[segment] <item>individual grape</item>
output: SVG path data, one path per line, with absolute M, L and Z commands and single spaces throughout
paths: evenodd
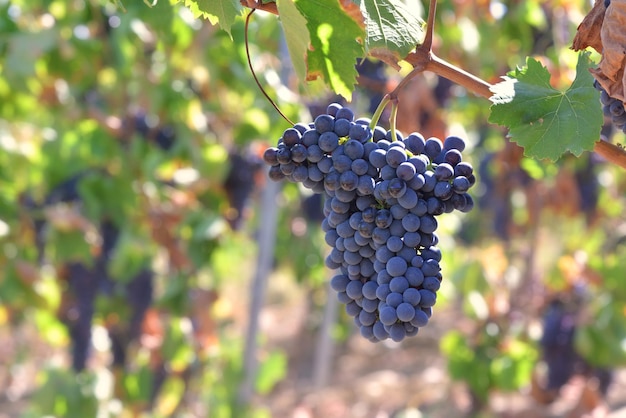
M 428 157 L 432 161 L 440 155 L 443 148 L 443 145 L 440 139 L 434 137 L 430 137 L 425 141 L 424 152 Z
M 473 199 L 470 194 L 465 193 L 463 196 L 465 197 L 465 205 L 461 207 L 458 208 L 458 210 L 464 213 L 466 213 L 472 210 L 474 206 L 474 202 Z
M 349 137 L 360 142 L 364 142 L 368 140 L 370 136 L 370 131 L 368 126 L 360 124 L 352 124 L 349 133 Z
M 436 219 L 431 215 L 425 215 L 420 218 L 420 231 L 425 233 L 430 234 L 436 231 L 438 224 Z
M 383 167 L 387 164 L 386 157 L 387 152 L 383 149 L 379 148 L 374 150 L 369 154 L 369 161 L 374 167 L 379 168 L 379 169 Z
M 469 181 L 466 177 L 462 176 L 457 176 L 459 177 L 455 177 L 452 183 L 452 188 L 455 193 L 463 193 L 469 190 L 470 186 L 471 186 Z
M 373 325 L 372 329 L 374 336 L 378 341 L 382 341 L 390 337 L 389 336 L 389 335 L 385 328 L 384 324 L 380 321 L 376 321 Z
M 396 308 L 396 313 L 400 321 L 406 322 L 410 322 L 415 316 L 415 308 L 412 304 L 405 302 L 399 304 Z
M 330 284 L 332 289 L 338 292 L 341 292 L 346 291 L 346 287 L 350 282 L 349 278 L 345 275 L 341 274 L 337 275 L 336 275 L 331 279 Z
M 425 307 L 432 307 L 436 302 L 436 294 L 433 292 L 429 290 L 425 289 L 421 289 L 419 290 L 421 297 L 420 306 Z
M 618 117 L 625 113 L 624 105 L 620 102 L 618 101 L 613 101 L 609 106 L 609 110 L 610 114 L 614 117 Z
M 307 167 L 302 165 L 297 165 L 299 166 L 296 166 L 293 173 L 292 172 L 293 179 L 294 181 L 299 182 L 304 182 L 308 177 L 308 171 Z
M 398 204 L 396 204 L 391 206 L 389 210 L 390 210 L 391 214 L 394 219 L 400 219 L 400 220 L 406 216 L 409 212 L 408 209 L 405 208 Z
M 402 341 L 406 336 L 406 330 L 403 325 L 399 323 L 396 323 L 392 325 L 388 328 L 389 336 L 393 341 L 398 342 Z
M 362 299 L 362 307 L 363 311 L 364 311 L 377 314 L 378 310 L 379 300 L 376 298 L 371 299 L 367 298 L 363 298 L 365 299 Z
M 340 303 L 346 304 L 354 301 L 348 297 L 345 291 L 341 292 L 337 292 L 337 298 Z
M 393 292 L 402 293 L 409 288 L 409 284 L 408 280 L 404 277 L 403 276 L 399 276 L 397 277 L 393 277 L 390 282 L 389 285 L 391 291 Z
M 325 152 L 332 153 L 339 145 L 339 137 L 334 132 L 330 131 L 324 131 L 320 136 L 318 140 L 318 144 L 321 149 Z
M 435 178 L 439 181 L 444 181 L 452 179 L 454 175 L 454 169 L 450 164 L 446 163 L 441 163 L 440 165 L 439 163 L 435 169 L 434 175 L 435 173 Z
M 317 164 L 318 167 L 322 173 L 326 174 L 330 173 L 331 169 L 333 169 L 333 166 L 332 159 L 328 157 L 322 157 L 322 158 Z M 309 156 L 311 155 L 309 152 Z
M 333 131 L 334 127 L 334 119 L 331 115 L 325 114 L 321 114 L 315 118 L 314 122 L 314 126 L 317 132 L 321 134 Z
M 393 220 L 393 218 L 390 211 L 386 209 L 381 209 L 377 212 L 376 216 L 375 221 L 377 227 L 380 228 L 388 228 Z
M 392 307 L 397 308 L 402 302 L 403 304 L 403 296 L 401 293 L 392 291 L 390 285 L 389 290 L 390 288 L 390 294 L 389 292 L 384 300 L 386 304 Z
M 331 116 L 336 117 L 338 111 L 344 107 L 339 103 L 333 102 L 328 105 L 326 109 L 326 114 Z
M 424 153 L 425 143 L 425 139 L 421 134 L 417 133 L 411 133 L 405 140 L 406 147 L 412 154 L 417 155 Z
M 362 293 L 365 298 L 371 299 L 375 299 L 377 298 L 376 293 L 379 286 L 377 282 L 375 281 L 369 281 L 362 285 Z
M 421 286 L 424 281 L 424 274 L 420 268 L 419 268 L 412 265 L 407 268 L 405 275 L 406 278 L 409 283 L 409 286 L 417 288 L 417 287 Z
M 422 286 L 423 289 L 429 290 L 433 292 L 435 292 L 439 290 L 441 283 L 437 278 L 432 276 L 427 276 L 429 277 L 425 277 Z
M 293 128 L 289 128 L 284 131 L 283 136 L 283 142 L 286 146 L 291 147 L 292 147 L 296 144 L 302 143 L 301 142 L 302 138 L 300 133 L 297 129 Z
M 437 262 L 441 261 L 442 257 L 442 255 L 440 249 L 436 247 L 432 246 L 431 247 L 421 250 L 421 257 L 423 260 L 427 260 L 431 259 L 437 261 Z M 420 264 L 420 268 L 421 266 L 423 264 Z
M 349 139 L 344 145 L 344 154 L 353 160 L 355 160 L 363 157 L 364 153 L 364 148 L 362 143 L 353 139 Z
M 407 270 L 408 266 L 407 261 L 402 258 L 397 256 L 392 258 L 386 263 L 386 268 L 390 275 L 394 277 L 402 276 Z
M 379 173 L 382 180 L 389 180 L 397 178 L 396 173 L 394 168 L 389 165 L 386 165 L 380 169 Z
M 389 231 L 387 229 L 376 227 L 372 232 L 372 239 L 375 244 L 380 245 L 385 245 L 387 240 L 391 235 Z
M 302 134 L 302 144 L 306 146 L 306 147 L 310 147 L 318 144 L 318 142 L 320 134 L 314 129 L 309 129 Z
M 288 148 L 284 147 L 279 147 L 277 151 L 276 158 L 279 164 L 287 164 L 291 162 L 291 152 Z
M 347 284 L 346 289 L 346 293 L 350 299 L 359 299 L 363 297 L 363 283 L 362 283 L 358 280 L 352 280 Z
M 345 308 L 347 314 L 353 317 L 355 317 L 359 315 L 362 310 L 362 309 L 354 300 L 350 300 L 352 301 L 347 302 Z
M 439 181 L 435 186 L 434 191 L 434 195 L 442 201 L 448 200 L 452 196 L 453 192 L 453 188 L 452 184 L 446 181 Z
M 373 136 L 373 141 L 378 143 L 382 140 L 385 140 L 386 136 L 386 130 L 382 127 L 377 125 L 374 129 L 372 136 Z
M 398 178 L 408 182 L 415 176 L 416 172 L 416 167 L 410 162 L 403 162 L 396 168 L 396 174 Z
M 418 196 L 416 192 L 411 188 L 407 188 L 403 194 L 398 198 L 398 204 L 404 208 L 410 210 L 414 208 L 418 203 Z M 408 186 L 410 187 L 410 183 Z
M 277 157 L 278 148 L 274 147 L 270 147 L 265 150 L 263 157 L 264 161 L 268 164 L 272 166 L 275 166 L 279 164 Z
M 392 237 L 393 236 L 399 236 L 397 237 L 403 236 L 406 231 L 403 228 L 401 220 L 398 220 L 394 219 L 389 227 L 389 231 Z
M 369 169 L 369 165 L 368 162 L 361 158 L 358 158 L 353 161 L 351 165 L 351 170 L 355 172 L 358 176 L 362 176 L 367 174 Z
M 473 168 L 471 164 L 467 162 L 459 162 L 454 168 L 454 176 L 456 177 L 463 176 L 467 178 L 469 178 L 472 174 L 473 176 Z
M 352 124 L 351 122 L 346 119 L 336 119 L 335 122 L 333 131 L 340 137 L 345 137 L 349 135 Z
M 418 306 L 421 300 L 421 295 L 419 291 L 416 287 L 408 287 L 403 293 L 403 302 L 407 303 L 414 307 Z M 412 318 L 407 321 L 407 322 L 411 320 Z M 414 317 L 414 312 L 413 315 Z
M 422 154 L 418 155 L 415 155 L 409 158 L 408 161 L 410 163 L 415 167 L 417 173 L 421 174 L 425 173 L 430 163 L 428 157 Z
M 418 308 L 419 309 L 415 309 L 415 315 L 411 321 L 410 320 L 410 324 L 416 327 L 423 327 L 427 325 L 429 321 L 429 317 L 423 310 Z
M 374 323 L 377 319 L 376 315 L 373 313 L 368 312 L 364 310 L 361 310 L 358 316 L 358 319 L 361 324 L 365 326 L 370 326 L 374 324 Z
M 409 247 L 414 248 L 418 246 L 421 239 L 420 234 L 416 232 L 408 232 L 404 234 L 403 239 L 404 245 L 408 246 Z
M 296 164 L 292 162 L 290 162 L 285 164 L 281 164 L 278 166 L 281 172 L 289 179 L 295 170 L 296 166 Z
M 308 178 L 313 181 L 322 184 L 322 183 L 324 179 L 324 174 L 316 165 L 312 165 L 308 167 Z
M 344 190 L 351 191 L 356 189 L 358 185 L 359 180 L 359 176 L 352 171 L 344 171 L 340 176 L 339 181 L 340 185 Z
M 390 252 L 391 253 L 396 253 L 400 251 L 403 248 L 404 244 L 402 240 L 399 236 L 391 236 L 387 241 L 386 246 Z
M 464 151 L 466 146 L 465 142 L 462 138 L 455 136 L 449 136 L 444 139 L 443 145 L 445 150 L 457 150 L 460 152 Z
M 420 190 L 424 193 L 428 193 L 433 191 L 437 182 L 437 180 L 433 172 L 431 171 L 427 171 L 423 174 L 424 178 L 424 184 Z
M 402 219 L 402 225 L 407 232 L 415 232 L 419 230 L 420 226 L 420 219 L 418 216 L 411 213 L 409 213 L 403 218 Z
M 452 149 L 447 151 L 446 151 L 444 155 L 444 161 L 452 166 L 454 166 L 457 164 L 462 161 L 462 155 L 460 151 L 456 149 Z
M 343 119 L 347 120 L 351 123 L 353 121 L 355 116 L 353 111 L 350 108 L 346 107 L 342 107 L 337 110 L 335 115 L 334 115 L 337 120 L 341 120 Z
M 385 305 L 380 309 L 379 314 L 379 318 L 381 322 L 385 325 L 391 325 L 395 323 L 398 319 L 396 309 L 388 305 Z
M 386 154 L 386 161 L 389 166 L 395 169 L 395 168 L 399 167 L 401 163 L 406 162 L 407 158 L 406 152 L 400 147 L 394 146 L 389 149 Z M 395 175 L 395 170 L 394 173 Z
M 281 168 L 278 164 L 277 166 L 273 166 L 269 168 L 268 174 L 269 178 L 274 181 L 279 181 L 285 179 L 285 175 L 281 170 Z
M 393 198 L 398 198 L 402 197 L 405 193 L 407 189 L 406 183 L 402 180 L 401 179 L 396 177 L 390 180 L 388 188 L 390 196 L 395 197 Z

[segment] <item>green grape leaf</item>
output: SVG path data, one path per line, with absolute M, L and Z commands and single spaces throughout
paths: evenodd
M 308 73 L 307 77 L 310 81 L 321 76 L 333 91 L 347 99 L 349 99 L 356 83 L 357 72 L 355 66 L 356 59 L 364 55 L 364 48 L 362 43 L 365 36 L 364 29 L 344 11 L 337 0 L 296 0 L 295 4 L 301 14 L 306 18 L 307 26 L 311 39 L 311 47 L 307 54 Z
M 578 59 L 576 76 L 571 86 L 564 92 L 554 89 L 550 84 L 550 73 L 541 63 L 529 57 L 526 67 L 512 71 L 504 81 L 493 86 L 492 106 L 489 121 L 509 127 L 509 137 L 524 148 L 525 155 L 535 158 L 555 161 L 568 151 L 579 157 L 583 151 L 591 151 L 600 137 L 600 130 L 603 122 L 602 111 L 598 102 L 600 93 L 593 87 L 593 79 L 589 71 L 591 64 L 588 53 L 581 53 Z
M 307 69 L 305 60 L 310 42 L 310 37 L 308 32 L 301 29 L 306 26 L 306 19 L 300 13 L 292 0 L 277 0 L 277 6 L 285 36 L 287 46 L 294 69 L 299 79 L 304 81 L 306 78 L 306 73 Z
M 240 13 L 241 7 L 238 0 L 184 0 L 184 4 L 192 11 L 193 15 L 197 18 L 201 17 L 209 20 L 211 24 L 215 25 L 217 24 L 232 37 L 230 30 L 236 18 Z
M 364 0 L 359 3 L 366 25 L 366 47 L 368 53 L 393 65 L 397 65 L 397 61 L 407 56 L 410 51 L 423 42 L 425 23 L 415 11 L 422 12 L 419 2 L 413 1 L 405 2 L 398 0 Z

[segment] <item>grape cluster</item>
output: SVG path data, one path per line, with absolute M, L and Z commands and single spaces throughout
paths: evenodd
M 430 319 L 442 278 L 440 264 L 441 258 L 436 231 L 438 224 L 436 216 L 456 210 L 467 213 L 474 205 L 468 191 L 475 182 L 472 166 L 461 158 L 466 143 L 459 137 L 449 136 L 443 141 L 435 137 L 426 139 L 417 132 L 406 137 L 378 126 L 370 127 L 371 122 L 368 118 L 354 119 L 353 111 L 334 102 L 311 125 L 297 124 L 285 131 L 277 146 L 266 149 L 264 159 L 270 165 L 269 176 L 274 180 L 288 179 L 325 196 L 323 228 L 326 242 L 331 248 L 325 264 L 338 272 L 331 280 L 331 285 L 364 337 L 372 341 L 390 339 L 397 341 L 416 334 Z
M 611 122 L 616 128 L 621 130 L 626 134 L 626 109 L 624 104 L 621 100 L 611 97 L 608 93 L 600 84 L 596 79 L 594 82 L 594 87 L 601 93 L 600 100 L 603 107 L 603 111 L 604 115 L 611 118 Z

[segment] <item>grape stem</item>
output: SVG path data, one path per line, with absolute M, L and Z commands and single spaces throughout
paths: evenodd
M 489 99 L 492 95 L 492 85 L 486 81 L 436 56 L 432 51 L 433 38 L 436 7 L 437 0 L 430 0 L 429 11 L 425 37 L 423 43 L 417 46 L 415 52 L 410 53 L 404 60 L 412 65 L 413 69 L 398 85 L 394 90 L 386 95 L 379 105 L 372 119 L 373 125 L 377 122 L 388 102 L 397 103 L 398 93 L 417 75 L 425 71 L 429 71 L 447 79 L 463 87 L 476 95 Z M 618 146 L 600 138 L 594 145 L 594 151 L 608 161 L 626 169 L 626 151 Z M 278 15 L 278 10 L 275 2 L 264 3 L 260 0 L 239 0 L 244 7 L 266 11 Z
M 386 94 L 378 105 L 373 115 L 369 126 L 371 130 L 374 130 L 384 110 L 384 109 L 390 101 L 390 97 L 389 94 Z
M 389 120 L 390 126 L 390 131 L 391 141 L 395 141 L 397 140 L 396 131 L 396 124 L 398 105 L 398 100 L 394 100 L 393 98 L 391 99 L 392 105 L 391 112 Z
M 276 103 L 269 95 L 262 86 L 257 76 L 252 64 L 250 55 L 248 33 L 249 35 L 249 23 L 253 13 L 255 12 L 256 8 L 252 8 L 246 16 L 245 23 L 244 36 L 244 40 L 246 56 L 249 68 L 254 79 L 257 85 L 262 93 L 280 115 L 284 119 L 293 126 L 294 124 L 280 109 Z
M 248 8 L 260 10 L 268 12 L 273 14 L 278 15 L 277 3 L 273 2 L 265 3 L 261 0 L 240 0 L 241 5 Z

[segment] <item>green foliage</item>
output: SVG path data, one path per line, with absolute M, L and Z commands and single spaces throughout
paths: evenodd
M 71 418 L 94 416 L 98 415 L 99 402 L 95 394 L 98 378 L 94 373 L 90 372 L 75 374 L 70 371 L 58 369 L 49 369 L 41 372 L 41 376 L 44 382 L 34 395 L 31 409 L 25 414 L 25 418 L 48 415 Z
M 241 8 L 238 0 L 220 0 L 216 1 L 208 0 L 184 0 L 185 5 L 189 6 L 195 17 L 201 17 L 206 18 L 213 24 L 219 23 L 222 28 L 231 36 L 231 28 L 235 21 L 235 19 L 240 13 Z
M 407 56 L 409 52 L 422 42 L 424 35 L 425 21 L 415 12 L 421 8 L 416 4 L 407 4 L 399 0 L 386 0 L 382 1 L 362 0 L 359 5 L 366 25 L 366 51 L 370 53 L 380 53 L 383 57 L 391 53 L 392 57 L 385 57 L 390 60 L 394 59 L 398 61 Z
M 306 74 L 307 70 L 306 61 L 301 58 L 306 57 L 311 40 L 309 32 L 301 29 L 307 25 L 306 19 L 299 11 L 292 0 L 278 0 L 277 5 L 285 37 L 286 42 L 294 69 L 297 75 L 300 80 L 306 80 Z
M 521 340 L 502 341 L 496 336 L 484 331 L 475 336 L 470 340 L 457 331 L 450 331 L 441 340 L 441 349 L 448 358 L 448 371 L 453 379 L 466 382 L 475 396 L 484 401 L 488 398 L 490 391 L 496 390 L 511 391 L 519 389 L 529 384 L 532 372 L 537 356 L 535 348 Z M 493 323 L 489 327 L 495 327 Z
M 228 226 L 229 200 L 223 184 L 231 168 L 229 153 L 245 147 L 249 155 L 277 140 L 287 125 L 259 92 L 248 70 L 243 42 L 243 8 L 238 0 L 126 1 L 69 3 L 53 0 L 0 4 L 0 69 L 0 327 L 10 335 L 22 326 L 37 329 L 37 341 L 68 352 L 70 343 L 68 324 L 76 305 L 64 270 L 70 261 L 92 266 L 102 248 L 103 233 L 97 228 L 105 219 L 120 228 L 120 240 L 106 268 L 112 282 L 98 290 L 93 321 L 101 333 L 118 333 L 127 351 L 126 363 L 110 367 L 99 362 L 107 347 L 100 340 L 94 350 L 98 360 L 78 374 L 46 359 L 34 359 L 35 347 L 25 347 L 10 360 L 16 367 L 35 360 L 41 373 L 24 417 L 49 415 L 69 417 L 104 416 L 113 403 L 124 415 L 185 416 L 193 409 L 190 398 L 202 404 L 209 418 L 258 417 L 269 415 L 238 404 L 237 390 L 243 378 L 241 321 L 245 314 L 247 280 L 255 267 L 258 210 L 253 210 L 240 232 Z M 441 101 L 448 126 L 463 125 L 472 139 L 470 159 L 486 163 L 480 170 L 480 213 L 450 220 L 450 229 L 440 245 L 445 248 L 443 294 L 457 296 L 471 331 L 448 333 L 440 344 L 453 378 L 465 382 L 484 401 L 492 390 L 514 390 L 527 384 L 538 353 L 527 332 L 537 313 L 528 309 L 522 284 L 541 276 L 532 286 L 569 291 L 574 287 L 554 261 L 565 255 L 584 250 L 590 269 L 602 279 L 583 283 L 590 299 L 577 334 L 576 349 L 593 365 L 611 366 L 626 363 L 623 342 L 626 337 L 623 251 L 605 242 L 621 240 L 624 187 L 621 173 L 593 161 L 595 170 L 580 177 L 603 180 L 596 212 L 582 216 L 582 204 L 568 202 L 566 216 L 553 207 L 564 199 L 559 177 L 573 160 L 567 156 L 551 167 L 506 152 L 501 130 L 488 125 L 486 104 L 454 90 Z M 350 98 L 356 81 L 355 59 L 370 54 L 395 63 L 421 42 L 425 31 L 414 1 L 278 0 L 278 17 L 257 12 L 249 25 L 254 61 L 264 86 L 291 119 L 302 119 L 304 97 L 292 103 L 274 74 L 290 58 L 301 81 L 319 75 L 333 91 Z M 491 120 L 509 127 L 513 140 L 525 147 L 528 156 L 555 160 L 568 151 L 578 156 L 594 147 L 602 119 L 589 73 L 589 55 L 581 54 L 574 84 L 563 93 L 552 86 L 550 72 L 535 59 L 527 59 L 527 66 L 509 74 L 508 91 L 496 98 Z M 439 54 L 490 80 L 532 53 L 559 66 L 564 47 L 552 42 L 551 26 L 539 2 L 507 2 L 508 14 L 496 19 L 481 1 L 471 11 L 450 0 L 439 1 Z M 283 188 L 274 210 L 280 211 L 275 265 L 313 294 L 327 279 L 322 234 L 313 221 L 301 217 L 302 191 L 291 184 Z M 135 304 L 127 299 L 135 275 L 146 268 L 154 272 L 154 302 L 134 339 L 126 340 Z M 255 389 L 265 397 L 287 376 L 288 354 L 262 345 Z M 43 204 L 54 190 L 77 175 L 77 201 Z M 171 147 L 160 147 L 156 134 L 164 127 L 176 133 Z M 43 261 L 35 231 L 46 220 Z M 494 235 L 495 222 L 505 218 L 506 239 Z M 149 122 L 145 133 L 131 127 L 143 113 Z M 354 327 L 342 323 L 336 332 L 346 341 Z M 281 27 L 291 56 L 280 53 Z M 527 320 L 513 324 L 510 309 Z M 582 159 L 571 164 L 577 170 L 589 161 Z M 535 272 L 524 275 L 530 263 Z
M 517 69 L 509 74 L 510 78 L 494 86 L 493 106 L 490 121 L 508 127 L 511 139 L 524 147 L 525 154 L 534 158 L 556 160 L 568 151 L 579 157 L 584 151 L 592 151 L 594 143 L 598 140 L 602 123 L 602 112 L 600 106 L 594 105 L 599 99 L 599 94 L 593 86 L 593 79 L 588 70 L 592 64 L 588 54 L 581 52 L 576 69 L 576 77 L 571 86 L 563 93 L 550 86 L 550 73 L 540 62 L 531 58 L 527 59 L 526 67 Z
M 312 49 L 307 55 L 308 77 L 323 76 L 325 81 L 334 91 L 343 96 L 349 98 L 356 82 L 356 73 L 354 66 L 356 59 L 364 55 L 363 39 L 365 34 L 362 28 L 350 17 L 343 13 L 338 2 L 334 2 L 310 0 L 299 0 L 294 3 L 298 9 L 306 18 Z

